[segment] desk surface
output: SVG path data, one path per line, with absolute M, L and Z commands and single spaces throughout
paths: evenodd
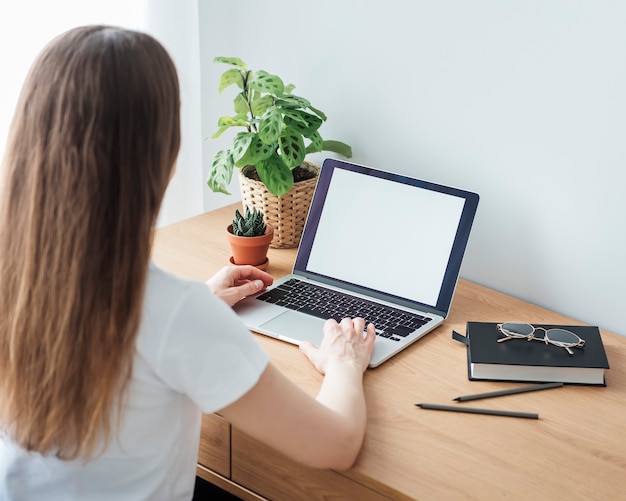
M 464 333 L 467 320 L 493 322 L 522 319 L 531 323 L 576 324 L 575 320 L 464 280 L 460 280 L 449 317 L 444 324 L 389 361 L 365 373 L 365 390 L 368 407 L 368 427 L 363 449 L 354 467 L 342 475 L 383 495 L 396 499 L 618 499 L 626 490 L 626 338 L 601 330 L 611 369 L 607 371 L 606 387 L 574 386 L 480 401 L 479 407 L 539 413 L 539 420 L 534 420 L 422 410 L 413 405 L 419 402 L 454 404 L 453 399 L 459 395 L 479 393 L 518 386 L 514 383 L 468 381 L 466 351 L 461 344 L 451 339 L 451 329 Z M 158 265 L 183 277 L 205 280 L 221 267 L 228 264 L 229 248 L 223 233 L 236 206 L 230 206 L 157 230 L 153 256 Z M 317 394 L 321 378 L 294 346 L 257 334 L 257 339 L 268 352 L 274 364 L 311 395 Z M 270 249 L 268 272 L 276 278 L 290 272 L 296 249 Z

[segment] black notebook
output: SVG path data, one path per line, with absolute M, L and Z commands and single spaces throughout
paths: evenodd
M 584 348 L 572 348 L 573 355 L 569 355 L 564 348 L 535 340 L 513 339 L 500 343 L 496 341 L 504 336 L 497 329 L 497 323 L 468 322 L 465 342 L 467 346 L 469 380 L 487 380 L 541 382 L 557 382 L 594 385 L 605 385 L 605 371 L 609 366 L 599 329 L 594 326 L 573 326 L 533 324 L 537 327 L 552 328 L 557 327 L 569 330 L 585 341 Z

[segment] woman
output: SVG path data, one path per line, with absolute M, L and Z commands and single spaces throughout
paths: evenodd
M 3 165 L 0 210 L 0 499 L 190 499 L 193 491 L 201 413 L 217 411 L 237 427 L 300 462 L 319 468 L 350 468 L 359 452 L 367 422 L 361 378 L 372 353 L 375 331 L 360 318 L 326 322 L 322 346 L 302 345 L 302 351 L 325 377 L 315 400 L 289 382 L 276 368 L 230 308 L 241 297 L 258 292 L 272 283 L 271 276 L 252 267 L 227 267 L 206 283 L 179 280 L 150 263 L 151 239 L 159 208 L 172 173 L 180 144 L 179 91 L 175 67 L 162 46 L 148 35 L 116 28 L 96 26 L 73 29 L 51 42 L 36 60 L 26 80 L 12 124 Z

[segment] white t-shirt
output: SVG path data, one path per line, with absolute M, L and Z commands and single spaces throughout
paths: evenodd
M 209 413 L 223 408 L 238 399 L 254 386 L 269 361 L 267 355 L 228 305 L 213 295 L 204 283 L 181 280 L 150 265 L 142 319 L 127 402 L 118 436 L 112 440 L 104 454 L 83 465 L 80 461 L 61 461 L 54 456 L 29 453 L 12 443 L 6 435 L 0 435 L 0 500 L 153 500 L 191 500 L 193 492 L 202 412 Z

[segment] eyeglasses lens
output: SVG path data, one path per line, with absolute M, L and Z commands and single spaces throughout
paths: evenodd
M 571 332 L 563 329 L 550 329 L 545 333 L 549 340 L 562 343 L 571 344 L 578 344 L 579 340 L 578 336 Z
M 523 323 L 506 323 L 502 325 L 502 331 L 507 331 L 513 335 L 528 336 L 535 330 L 531 325 Z

